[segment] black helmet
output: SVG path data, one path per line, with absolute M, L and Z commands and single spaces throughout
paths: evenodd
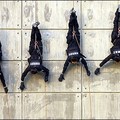
M 37 69 L 36 68 L 32 68 L 31 71 L 32 74 L 36 74 L 37 73 Z

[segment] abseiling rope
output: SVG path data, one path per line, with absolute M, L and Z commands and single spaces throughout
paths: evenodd
M 42 57 L 41 52 L 39 48 L 38 43 L 36 39 L 36 33 L 35 36 L 35 50 L 37 48 L 39 51 L 40 56 Z

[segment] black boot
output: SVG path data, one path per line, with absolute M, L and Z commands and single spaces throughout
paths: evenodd
M 39 22 L 40 21 L 36 22 L 31 26 L 35 27 L 39 27 L 37 26 L 41 23 Z
M 44 81 L 47 82 L 48 82 L 48 75 L 45 75 Z

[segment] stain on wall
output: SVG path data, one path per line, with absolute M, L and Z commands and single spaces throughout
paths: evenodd
M 70 21 L 69 20 L 70 15 L 70 11 L 66 10 L 64 14 L 66 22 Z
M 9 9 L 5 7 L 3 7 L 3 9 L 1 13 L 2 13 L 1 17 L 2 21 L 1 19 L 2 23 L 4 21 L 7 23 L 8 22 L 10 13 L 9 14 Z
M 88 18 L 89 20 L 93 19 L 93 11 L 90 9 L 89 8 L 87 12 Z
M 49 6 L 50 5 L 46 4 L 45 3 L 44 14 L 45 21 L 49 22 L 50 20 L 50 19 L 52 12 L 52 8 L 49 8 Z

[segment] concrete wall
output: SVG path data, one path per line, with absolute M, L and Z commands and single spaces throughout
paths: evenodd
M 104 67 L 101 72 L 99 76 L 94 76 L 94 71 L 99 64 L 110 52 L 109 50 L 112 45 L 110 36 L 112 31 L 113 25 L 114 14 L 120 2 L 116 0 L 117 1 L 13 1 L 0 1 L 0 40 L 2 43 L 3 56 L 2 69 L 3 69 L 7 85 L 9 89 L 9 93 L 5 94 L 2 87 L 2 85 L 0 82 L 0 119 L 18 119 L 16 118 L 27 119 L 33 118 L 42 119 L 84 119 L 101 118 L 108 119 L 112 118 L 115 119 L 120 118 L 120 113 L 119 115 L 120 107 L 120 67 L 119 63 L 112 62 Z M 65 81 L 61 82 L 63 83 L 58 82 L 58 78 L 62 70 L 66 57 L 65 51 L 67 46 L 66 41 L 66 37 L 68 28 L 69 12 L 73 6 L 76 11 L 80 28 L 81 36 L 81 49 L 83 53 L 87 58 L 88 65 L 91 72 L 91 76 L 89 78 L 86 74 L 85 70 L 82 65 L 75 65 L 70 67 L 65 76 Z M 43 78 L 42 74 L 32 75 L 30 73 L 26 79 L 26 90 L 22 94 L 19 88 L 20 84 L 20 78 L 22 73 L 27 65 L 27 58 L 29 57 L 28 48 L 30 39 L 31 25 L 37 20 L 41 22 L 40 29 L 44 46 L 43 58 L 44 60 L 43 64 L 50 70 L 49 82 L 45 84 Z

